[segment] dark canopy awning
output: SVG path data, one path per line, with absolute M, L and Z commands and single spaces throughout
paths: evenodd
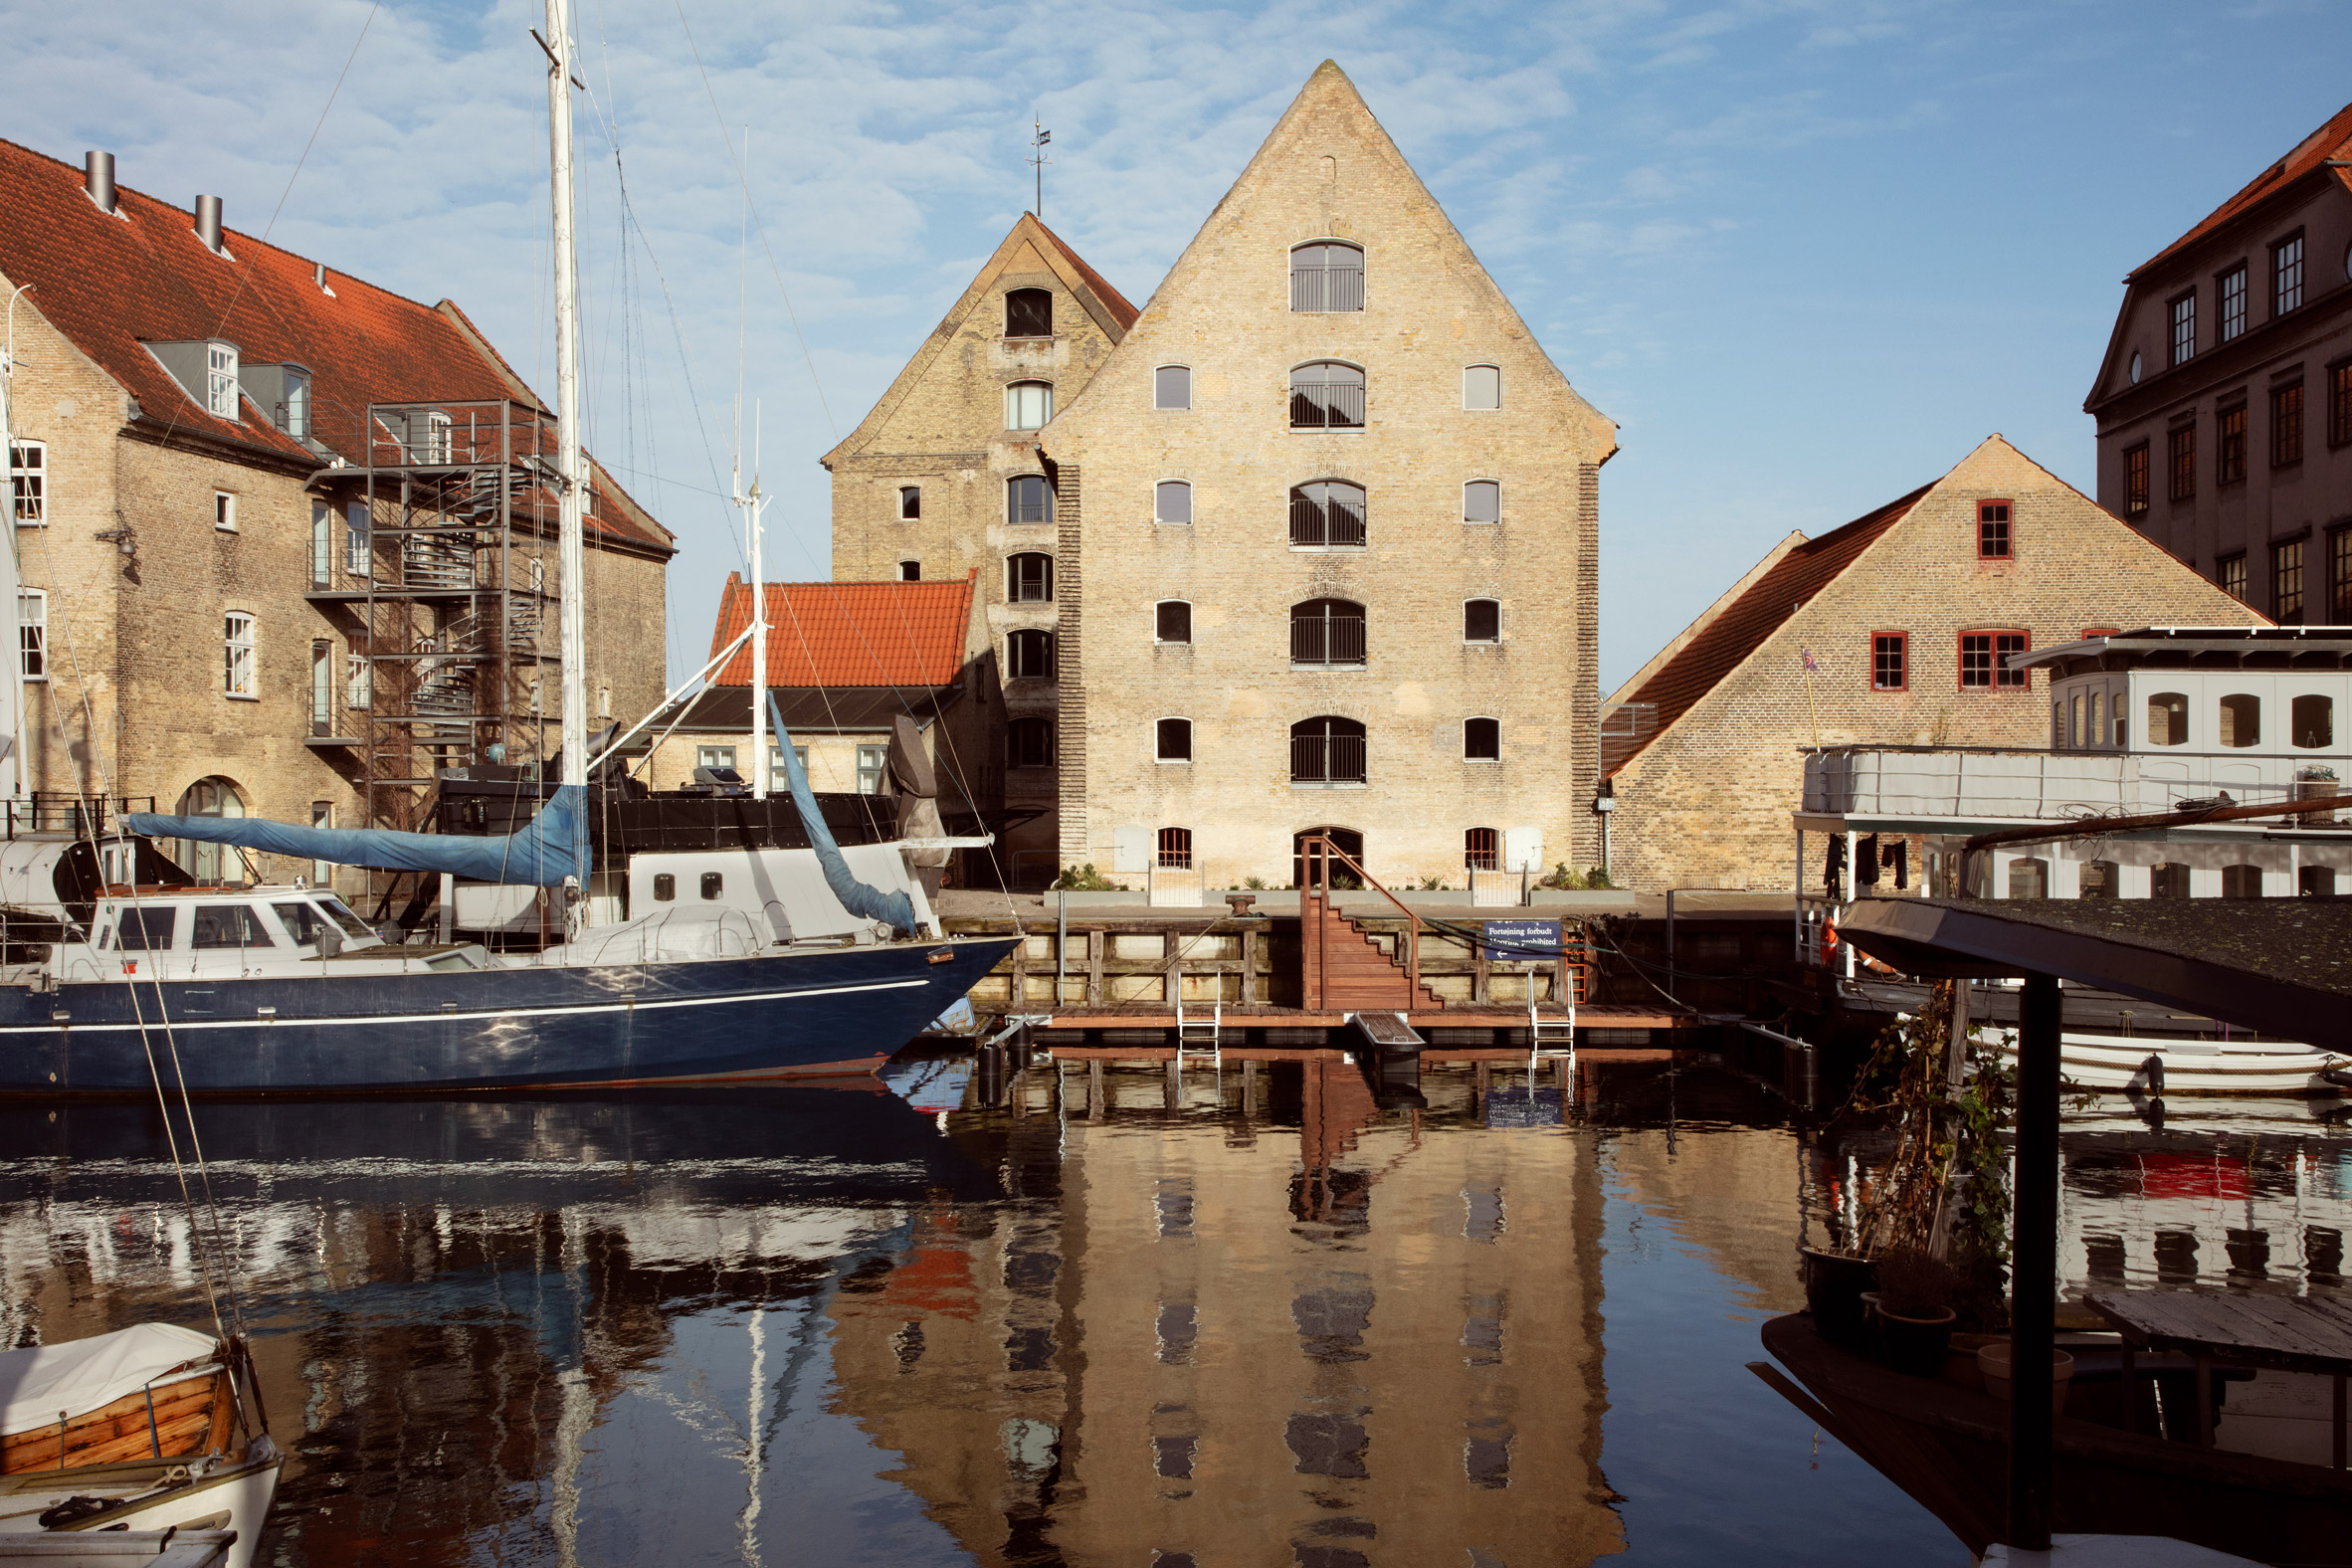
M 1840 934 L 1872 957 L 1910 974 L 1940 978 L 2052 975 L 2332 1050 L 2352 1050 L 2352 902 L 2325 898 L 2020 900 L 1871 897 L 1857 901 L 1839 925 Z

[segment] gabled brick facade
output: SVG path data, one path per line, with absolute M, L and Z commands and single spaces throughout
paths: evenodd
M 1062 711 L 1061 862 L 1139 874 L 1165 828 L 1189 829 L 1194 865 L 1212 888 L 1254 877 L 1289 882 L 1293 834 L 1325 825 L 1360 833 L 1369 872 L 1394 886 L 1432 878 L 1463 886 L 1468 833 L 1486 830 L 1537 867 L 1596 859 L 1597 468 L 1615 451 L 1614 426 L 1571 388 L 1336 65 L 1318 69 L 1085 389 L 1042 434 L 1058 490 Z M 1297 543 L 1292 520 L 1298 488 L 1334 482 L 1362 490 L 1362 540 Z M 1362 725 L 1361 781 L 1314 781 L 1292 746 L 1295 724 Z M 1361 423 L 1332 425 L 1346 395 L 1292 392 L 1300 367 L 1324 363 L 1361 375 Z M 1335 658 L 1341 630 L 1293 632 L 1293 607 L 1335 600 L 1356 664 Z M 1335 245 L 1360 251 L 1359 283 L 1316 274 L 1293 251 Z M 1189 603 L 1189 641 L 1159 636 L 1158 604 Z M 1163 758 L 1159 724 L 1189 722 L 1189 761 Z M 1471 483 L 1498 485 L 1497 520 L 1472 520 Z M 1470 601 L 1494 607 L 1494 636 L 1470 636 Z M 1185 370 L 1190 394 L 1170 408 L 1158 372 Z M 1172 521 L 1159 487 L 1175 484 L 1190 521 Z M 1471 756 L 1490 722 L 1495 756 Z
M 1784 540 L 1762 566 L 1610 697 L 1605 725 L 1625 737 L 1611 740 L 1612 872 L 1618 883 L 1649 891 L 1680 886 L 1788 889 L 1794 877 L 1792 816 L 1803 791 L 1803 752 L 1817 745 L 2048 746 L 2047 674 L 2037 669 L 2018 686 L 1964 685 L 1964 638 L 2023 634 L 2032 648 L 2073 641 L 2089 630 L 2154 625 L 2261 625 L 2264 621 L 1995 435 L 1934 484 L 1813 541 Z M 2007 557 L 1983 554 L 1983 503 L 2006 505 Z M 1902 639 L 1900 685 L 1878 689 L 1875 638 Z

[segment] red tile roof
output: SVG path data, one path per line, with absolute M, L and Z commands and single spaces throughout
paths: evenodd
M 1094 291 L 1117 321 L 1122 332 L 1133 325 L 1140 311 L 1051 229 L 1033 218 L 1039 228 Z
M 297 363 L 312 372 L 313 438 L 354 464 L 366 462 L 366 409 L 370 402 L 537 401 L 453 303 L 431 308 L 341 273 L 328 273 L 329 296 L 313 280 L 313 263 L 233 229 L 223 232 L 227 259 L 211 254 L 195 235 L 190 212 L 117 185 L 117 215 L 102 214 L 88 198 L 81 169 L 0 139 L 0 275 L 32 289 L 24 299 L 135 399 L 145 423 L 291 464 L 324 466 L 320 459 L 244 401 L 237 422 L 210 415 L 143 345 L 217 338 L 237 345 L 243 364 Z M 672 537 L 599 469 L 593 479 L 602 496 L 590 528 L 668 549 Z
M 774 686 L 865 686 L 937 687 L 957 681 L 966 662 L 977 571 L 961 580 L 766 583 L 768 634 L 767 685 Z M 749 625 L 749 590 L 738 574 L 730 573 L 722 595 L 710 653 L 714 657 Z M 750 655 L 747 643 L 714 678 L 719 685 L 749 686 Z
M 2348 104 L 2278 160 L 2132 274 L 2133 278 L 2166 260 L 2269 195 L 2334 158 L 2352 157 L 2352 104 Z M 2352 170 L 2337 168 L 2332 172 L 2352 189 Z
M 1864 516 L 1794 547 L 1631 694 L 1627 702 L 1656 704 L 1655 721 L 1620 754 L 1613 749 L 1608 772 L 1614 773 L 1750 657 L 1802 605 L 1824 589 L 1908 510 L 1932 486 L 1925 486 Z

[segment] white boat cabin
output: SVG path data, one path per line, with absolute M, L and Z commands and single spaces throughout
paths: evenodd
M 1807 754 L 1799 830 L 1799 891 L 1826 891 L 1822 833 L 1847 836 L 1844 896 L 1872 882 L 1861 861 L 1869 841 L 1923 840 L 1909 882 L 1939 894 L 1962 892 L 1962 844 L 1974 835 L 2043 823 L 2167 813 L 2191 802 L 2260 805 L 2345 793 L 2352 774 L 2352 627 L 2144 628 L 2010 657 L 2013 665 L 2050 669 L 2050 744 L 2044 749 L 1847 746 Z M 2253 897 L 2352 893 L 2352 797 L 2344 810 L 2159 828 L 1992 848 L 1968 874 L 1976 895 L 1999 897 Z M 1874 891 L 1891 891 L 1891 872 L 1882 865 Z
M 58 981 L 72 982 L 116 979 L 257 978 L 313 972 L 320 961 L 335 960 L 337 973 L 400 972 L 411 969 L 479 969 L 491 966 L 486 951 L 476 944 L 434 949 L 385 942 L 333 892 L 296 885 L 266 884 L 243 887 L 175 887 L 129 894 L 117 889 L 98 899 L 85 939 L 58 943 L 49 969 Z

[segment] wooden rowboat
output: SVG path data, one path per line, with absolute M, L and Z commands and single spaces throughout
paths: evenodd
M 2051 1527 L 2055 1533 L 2166 1536 L 2272 1564 L 2352 1565 L 2352 1471 L 2228 1452 L 2063 1416 L 2054 1420 Z M 2011 1406 L 1987 1393 L 1939 1379 L 1908 1376 L 1822 1339 L 1808 1314 L 1773 1318 L 1762 1330 L 1763 1345 L 1795 1378 L 1759 1361 L 1749 1367 L 1820 1426 L 1928 1509 L 1979 1557 L 2006 1534 L 2008 1442 Z
M 25 1560 L 53 1560 L 61 1536 L 98 1532 L 92 1538 L 149 1531 L 226 1532 L 218 1544 L 222 1568 L 248 1568 L 257 1552 L 283 1459 L 268 1433 L 242 1346 L 169 1325 L 151 1323 L 63 1344 L 0 1352 L 0 1568 Z

